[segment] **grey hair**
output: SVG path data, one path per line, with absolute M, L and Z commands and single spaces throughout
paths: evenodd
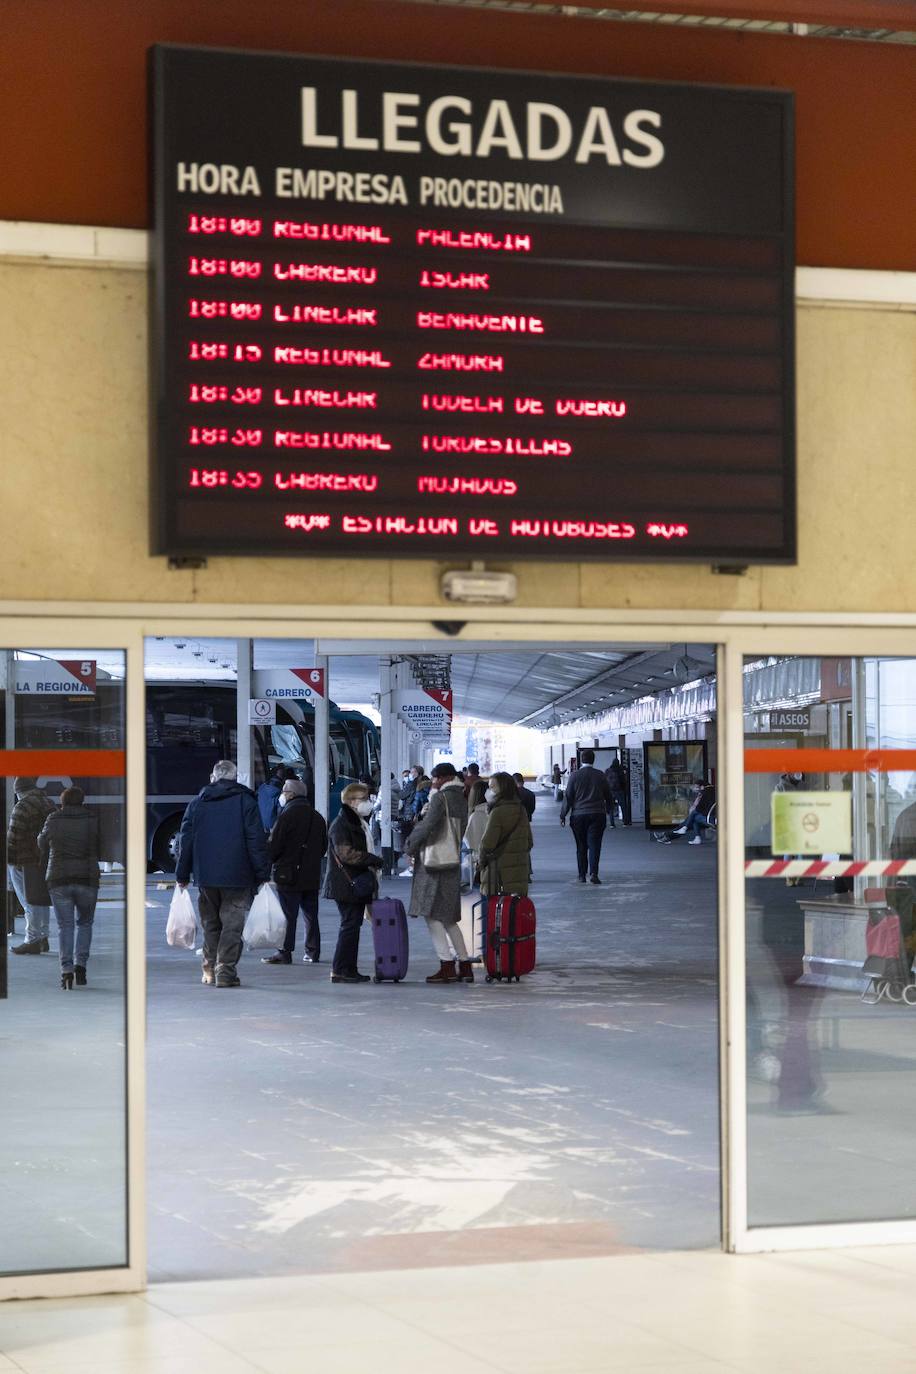
M 219 760 L 214 765 L 211 774 L 210 782 L 214 783 L 220 780 L 229 780 L 233 781 L 237 780 L 238 772 L 236 764 L 230 760 Z
M 305 783 L 298 779 L 289 779 L 284 782 L 281 792 L 288 796 L 293 797 L 308 797 L 308 789 Z

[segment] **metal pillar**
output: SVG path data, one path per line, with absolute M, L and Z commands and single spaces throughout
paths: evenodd
M 853 859 L 866 860 L 870 858 L 868 851 L 867 776 L 864 771 L 852 771 L 853 838 Z M 867 749 L 866 698 L 866 676 L 864 659 L 857 657 L 852 660 L 851 686 L 852 696 L 852 710 L 851 717 L 853 749 Z M 856 900 L 863 900 L 864 889 L 871 880 L 856 876 L 854 880 Z
M 248 639 L 237 639 L 237 764 L 239 781 L 245 785 L 253 787 L 255 782 L 252 766 L 252 738 L 248 715 L 249 703 L 252 696 L 252 641 Z
M 4 655 L 5 679 L 5 728 L 4 741 L 6 750 L 14 749 L 16 745 L 15 732 L 15 650 L 7 650 Z M 7 933 L 11 935 L 15 932 L 15 914 L 18 909 L 18 903 L 13 893 L 7 868 L 4 887 L 6 895 L 3 911 L 4 923 L 4 954 L 2 970 L 2 986 L 0 996 L 6 997 L 7 974 L 5 941 Z M 5 780 L 5 799 L 6 805 L 5 816 L 8 821 L 14 802 L 13 778 L 8 776 Z
M 329 659 L 327 655 L 315 655 L 315 667 L 324 670 L 324 694 L 315 696 L 315 759 L 314 770 L 315 792 L 315 808 L 327 821 L 329 817 L 330 781 L 329 770 L 329 708 L 330 690 Z
M 380 701 L 379 706 L 381 718 L 380 801 L 381 851 L 386 876 L 394 872 L 392 825 L 393 827 L 391 774 L 395 771 L 397 747 L 397 718 L 393 710 L 392 683 L 392 668 L 390 658 L 384 657 L 379 660 Z

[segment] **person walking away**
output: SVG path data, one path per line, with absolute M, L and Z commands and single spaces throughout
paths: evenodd
M 406 846 L 406 841 L 413 824 L 413 806 L 418 782 L 422 774 L 422 769 L 416 765 L 412 765 L 403 779 L 399 794 L 399 802 L 398 813 L 402 852 Z
M 37 785 L 34 777 L 16 777 L 14 781 L 15 802 L 10 815 L 7 833 L 7 860 L 10 883 L 24 911 L 26 924 L 24 942 L 11 948 L 16 955 L 40 954 L 49 951 L 50 904 L 41 872 L 38 837 L 47 819 L 57 808 Z M 30 890 L 35 900 L 30 900 Z
M 481 841 L 487 825 L 489 816 L 489 808 L 485 795 L 485 788 L 479 784 L 479 799 L 473 807 L 469 806 L 469 814 L 467 823 L 464 833 L 463 842 L 470 854 L 471 862 L 472 888 L 474 885 L 474 875 L 479 868 L 479 853 Z M 476 794 L 476 790 L 472 789 L 469 797 L 473 798 Z
M 340 810 L 331 825 L 328 838 L 329 857 L 324 895 L 336 902 L 340 916 L 340 927 L 330 975 L 331 983 L 359 984 L 371 981 L 368 975 L 361 974 L 357 967 L 360 932 L 367 905 L 377 895 L 378 885 L 375 871 L 382 866 L 382 858 L 371 851 L 368 821 L 373 806 L 368 787 L 360 783 L 353 783 L 342 789 Z
M 481 798 L 486 787 L 480 786 L 481 785 L 479 764 L 473 761 L 466 764 L 464 771 L 463 785 L 469 808 L 469 812 L 473 810 L 474 805 L 471 800 L 471 792 L 479 785 Z
M 270 778 L 260 785 L 256 795 L 263 828 L 268 835 L 276 822 L 279 812 L 279 800 L 285 781 L 297 780 L 297 775 L 290 767 L 279 765 L 272 770 Z
M 560 817 L 560 825 L 565 827 L 567 815 L 576 843 L 578 874 L 578 881 L 584 884 L 587 875 L 592 884 L 599 884 L 598 868 L 607 815 L 612 804 L 610 785 L 605 774 L 594 766 L 594 750 L 584 748 L 581 752 L 579 766 L 573 773 L 567 786 Z
M 526 813 L 529 823 L 532 820 L 536 805 L 536 794 L 524 785 L 524 776 L 520 773 L 515 773 L 511 775 L 516 785 L 518 797 Z
M 432 785 L 431 778 L 421 771 L 416 783 L 416 789 L 412 804 L 412 820 L 414 825 L 422 816 L 429 802 Z
M 674 835 L 690 835 L 689 845 L 702 845 L 702 831 L 712 827 L 708 819 L 709 812 L 715 801 L 715 788 L 710 785 L 697 784 L 693 802 L 684 824 L 673 831 Z
M 297 779 L 285 781 L 279 799 L 279 816 L 269 835 L 267 845 L 272 865 L 272 876 L 287 922 L 286 938 L 282 949 L 262 960 L 266 965 L 291 964 L 295 947 L 298 913 L 301 908 L 305 927 L 304 963 L 319 963 L 320 956 L 319 896 L 322 860 L 327 851 L 327 828 L 324 819 L 311 804 L 305 784 Z
M 625 774 L 619 759 L 615 757 L 605 772 L 609 785 L 612 799 L 609 814 L 610 828 L 616 828 L 615 813 L 619 807 L 622 824 L 628 825 L 626 801 L 627 795 L 627 788 Z
M 199 888 L 199 912 L 204 934 L 202 983 L 220 988 L 240 987 L 237 967 L 242 951 L 242 934 L 254 889 L 269 879 L 271 862 L 255 793 L 239 782 L 235 763 L 222 759 L 213 766 L 210 782 L 186 808 L 179 835 L 179 854 L 175 880 L 184 889 L 193 878 Z
M 425 815 L 418 821 L 410 835 L 407 848 L 415 860 L 409 915 L 425 918 L 440 965 L 439 970 L 426 979 L 426 983 L 474 982 L 470 956 L 460 927 L 461 911 L 460 865 L 457 854 L 454 867 L 427 869 L 423 863 L 422 848 L 446 837 L 450 824 L 457 824 L 458 834 L 464 834 L 467 826 L 467 804 L 463 786 L 452 764 L 443 761 L 432 768 L 430 799 Z
M 61 987 L 66 990 L 87 984 L 87 971 L 99 885 L 99 859 L 100 849 L 98 812 L 84 805 L 84 792 L 78 787 L 69 787 L 61 795 L 61 806 L 49 815 L 38 838 L 38 846 L 58 927 Z
M 518 796 L 514 778 L 506 772 L 496 772 L 490 777 L 486 797 L 488 812 L 487 825 L 480 842 L 481 893 L 487 897 L 503 893 L 528 896 L 530 860 L 533 838 L 526 809 Z

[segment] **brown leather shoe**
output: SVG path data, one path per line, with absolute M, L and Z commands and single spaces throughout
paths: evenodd
M 459 960 L 457 977 L 458 981 L 462 981 L 468 983 L 475 983 L 473 967 L 471 961 Z
M 440 961 L 440 967 L 438 972 L 426 978 L 426 983 L 431 984 L 450 983 L 458 980 L 456 972 L 454 959 L 447 961 Z

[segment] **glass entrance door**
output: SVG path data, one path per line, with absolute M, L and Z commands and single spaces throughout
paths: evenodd
M 120 1269 L 128 1264 L 125 817 L 125 716 L 126 654 L 118 649 L 94 650 L 81 644 L 73 647 L 0 650 L 4 739 L 0 755 L 0 788 L 4 793 L 4 903 L 0 933 L 0 1280 L 13 1275 Z
M 899 657 L 820 657 L 799 655 L 744 658 L 747 1150 L 747 1223 L 750 1230 L 904 1221 L 916 1217 L 912 1164 L 912 1104 L 916 1090 L 916 1007 L 914 894 L 916 890 L 916 659 Z M 823 1231 L 815 1243 L 831 1243 Z

